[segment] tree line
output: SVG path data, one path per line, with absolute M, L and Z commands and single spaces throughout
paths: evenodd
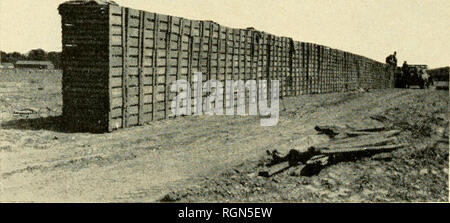
M 51 61 L 54 65 L 56 70 L 61 68 L 61 52 L 54 52 L 56 51 L 46 52 L 45 50 L 41 49 L 34 49 L 25 54 L 22 54 L 18 52 L 7 53 L 2 51 L 0 51 L 1 55 L 1 63 L 15 63 L 20 60 L 42 61 Z

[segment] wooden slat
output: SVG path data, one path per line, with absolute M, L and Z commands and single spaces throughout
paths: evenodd
M 266 71 L 264 66 L 265 60 L 265 54 L 263 51 L 266 49 L 263 47 L 266 47 L 266 36 L 267 35 L 263 34 L 259 37 L 258 51 L 257 60 L 258 61 L 257 66 L 256 78 L 257 86 L 257 90 L 258 106 L 260 101 L 259 99 L 262 92 L 259 86 L 260 84 L 260 75 L 263 76 Z M 259 64 L 261 64 L 261 69 L 259 69 Z M 258 58 L 261 58 L 261 63 L 259 63 L 260 59 Z M 259 73 L 260 71 L 261 73 L 261 74 Z
M 346 82 L 347 90 L 351 90 L 347 88 L 351 87 L 349 85 L 349 69 L 348 58 L 349 56 L 347 52 L 345 55 L 345 70 Z
M 182 19 L 180 22 L 180 33 L 178 40 L 178 53 L 177 64 L 176 79 L 177 81 L 180 80 L 181 67 L 182 53 L 181 54 L 182 48 L 182 39 L 184 28 L 184 22 Z M 179 100 L 176 100 L 176 108 L 177 110 L 179 106 L 178 101 Z M 175 110 L 175 114 L 178 114 L 178 109 L 176 112 Z
M 189 48 L 188 55 L 188 76 L 187 76 L 189 84 L 190 84 L 192 90 L 192 84 L 193 86 L 192 79 L 192 71 L 193 53 L 193 22 L 191 21 L 189 21 L 190 25 L 189 34 L 189 43 L 188 50 Z M 192 98 L 188 99 L 192 101 Z M 192 113 L 192 108 L 191 111 Z M 193 104 L 192 102 L 191 104 Z
M 243 42 L 244 46 L 244 65 L 243 69 L 244 71 L 243 76 L 244 78 L 243 77 L 245 84 L 247 81 L 248 76 L 247 67 L 247 57 L 249 57 L 248 52 L 248 32 L 249 31 L 245 30 L 245 41 Z
M 139 20 L 140 18 L 139 27 L 139 48 L 138 46 L 139 52 L 138 59 L 139 86 L 139 113 L 138 115 L 139 125 L 143 125 L 144 123 L 144 79 L 143 66 L 144 44 L 145 37 L 144 34 L 144 29 L 147 25 L 148 21 L 146 17 L 146 13 L 142 12 L 144 11 L 139 11 Z
M 291 39 L 290 40 L 290 57 L 289 55 L 290 61 L 290 71 L 291 79 L 293 83 L 293 91 L 292 89 L 293 96 L 297 96 L 298 94 L 298 85 L 297 87 L 298 81 L 298 72 L 297 74 L 298 68 L 298 56 L 297 54 L 298 48 L 296 44 L 296 42 Z
M 273 57 L 275 52 L 273 49 L 273 41 L 272 35 L 269 35 L 268 38 L 267 43 L 265 38 L 266 36 L 265 34 L 264 37 L 264 42 L 266 42 L 266 49 L 267 47 L 265 54 L 266 52 L 266 64 L 265 75 L 264 79 L 268 81 L 267 82 L 266 89 L 263 90 L 265 91 L 260 93 L 264 93 L 266 98 L 267 98 L 268 91 L 266 90 L 270 87 L 270 83 L 274 76 L 272 75 L 275 75 L 274 68 L 274 59 Z M 263 59 L 263 63 L 264 65 L 264 61 Z
M 203 59 L 202 57 L 203 45 L 204 25 L 203 21 L 200 21 L 199 26 L 199 41 L 200 41 L 199 45 L 198 58 L 198 72 L 202 72 L 202 63 Z
M 322 85 L 321 81 L 322 77 L 322 55 L 321 48 L 319 45 L 317 48 L 317 62 L 318 78 L 317 76 L 318 84 L 318 93 L 322 93 Z
M 285 86 L 284 88 L 285 83 L 283 71 L 283 65 L 284 67 L 283 60 L 283 46 L 282 39 L 278 37 L 276 37 L 276 46 L 277 44 L 276 50 L 277 54 L 276 61 L 277 66 L 275 67 L 278 78 L 278 79 L 280 82 L 280 93 L 284 98 L 285 94 Z
M 284 66 L 282 58 L 283 58 L 283 46 L 282 39 L 278 37 L 276 37 L 276 46 L 277 44 L 276 51 L 277 52 L 276 55 L 277 55 L 276 60 L 277 65 L 276 68 L 277 77 L 280 82 L 280 93 L 282 97 L 286 96 L 285 87 L 285 82 L 283 70 L 283 66 Z
M 231 80 L 235 80 L 235 78 L 234 74 L 235 74 L 234 70 L 235 66 L 234 65 L 235 60 L 234 62 L 235 54 L 235 36 L 236 36 L 233 28 L 232 33 L 232 43 L 231 60 Z
M 169 82 L 168 84 L 169 76 L 169 72 L 170 68 L 171 68 L 169 64 L 169 60 L 171 53 L 171 44 L 170 46 L 171 38 L 171 32 L 173 21 L 171 20 L 173 20 L 171 16 L 169 16 L 168 19 L 168 28 L 166 40 L 166 64 L 165 81 L 165 85 L 164 83 L 165 89 L 165 106 L 164 104 L 165 109 L 164 116 L 167 120 L 169 113 L 168 115 L 169 109 L 169 92 L 170 94 L 169 87 Z
M 309 46 L 307 43 L 303 43 L 303 47 L 304 53 L 303 57 L 304 61 L 305 76 L 304 77 L 304 92 L 305 94 L 309 94 L 310 93 L 309 90 L 310 83 L 309 82 Z
M 152 119 L 150 120 L 154 121 L 155 119 L 155 115 L 156 105 L 155 101 L 156 91 L 156 86 L 157 74 L 156 70 L 157 60 L 158 56 L 157 43 L 159 39 L 159 25 L 160 21 L 159 20 L 159 16 L 155 15 L 154 30 L 153 39 L 154 37 L 153 46 L 153 61 L 152 66 L 153 70 L 152 87 L 152 92 L 153 90 L 152 97 Z
M 221 27 L 219 24 L 218 28 L 218 32 L 217 43 L 218 43 L 217 48 L 217 57 L 216 74 L 216 80 L 220 80 L 220 68 L 219 64 L 220 66 L 221 50 Z
M 212 45 L 214 29 L 213 23 L 209 23 L 209 33 L 208 48 L 207 57 L 208 59 L 207 64 L 208 80 L 211 80 L 212 66 Z
M 240 80 L 241 78 L 241 56 L 242 40 L 242 31 L 243 30 L 239 29 L 239 34 L 238 51 L 238 78 L 236 79 Z
M 128 122 L 127 124 L 128 118 L 128 105 L 127 101 L 128 97 L 128 89 L 127 91 L 128 85 L 128 48 L 129 50 L 128 41 L 128 22 L 129 16 L 128 9 L 123 7 L 122 12 L 122 47 L 123 51 L 122 56 L 122 91 L 123 97 L 122 101 L 123 105 L 122 104 L 123 111 L 122 118 L 123 116 L 122 122 L 123 120 L 122 127 L 124 128 L 128 127 Z
M 249 79 L 253 79 L 254 77 L 253 73 L 254 69 L 254 65 L 255 51 L 256 46 L 254 45 L 256 44 L 255 40 L 255 36 L 253 32 L 249 30 L 249 31 L 251 35 L 251 50 L 250 55 L 251 53 L 250 70 Z
M 227 70 L 228 50 L 228 28 L 226 28 L 225 31 L 225 55 L 224 72 L 224 79 L 226 82 L 227 78 Z M 226 109 L 226 98 L 227 100 L 226 90 L 224 90 L 223 93 L 223 108 Z M 226 112 L 225 109 L 224 112 Z

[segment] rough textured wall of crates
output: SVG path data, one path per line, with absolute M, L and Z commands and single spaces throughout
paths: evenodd
M 185 80 L 192 84 L 194 72 L 203 72 L 203 82 L 210 80 L 257 80 L 280 80 L 280 95 L 284 97 L 297 95 L 348 91 L 360 88 L 388 88 L 392 86 L 392 74 L 388 73 L 384 64 L 361 56 L 320 45 L 296 41 L 290 38 L 277 36 L 250 28 L 246 29 L 237 29 L 226 27 L 210 21 L 195 21 L 178 17 L 158 14 L 122 7 L 114 4 L 80 3 L 67 2 L 58 7 L 62 17 L 63 51 L 63 115 L 69 129 L 84 131 L 110 131 L 121 128 L 140 125 L 156 120 L 166 119 L 173 116 L 170 103 L 177 94 L 170 91 L 171 83 L 176 80 Z M 256 90 L 255 94 L 271 93 Z M 226 103 L 228 99 L 215 103 Z M 192 106 L 196 103 L 193 99 Z

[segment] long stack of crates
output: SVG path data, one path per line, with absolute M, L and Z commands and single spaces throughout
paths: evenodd
M 60 5 L 59 10 L 62 17 L 63 63 L 63 115 L 68 127 L 76 131 L 98 131 L 102 132 L 142 125 L 154 121 L 175 117 L 178 111 L 172 111 L 171 103 L 178 94 L 170 89 L 174 81 L 185 81 L 194 90 L 194 84 L 201 76 L 203 86 L 210 80 L 217 80 L 224 84 L 228 80 L 255 80 L 257 86 L 267 80 L 268 88 L 263 90 L 253 89 L 246 93 L 246 97 L 254 94 L 260 97 L 269 97 L 274 92 L 270 92 L 271 80 L 278 80 L 280 84 L 279 96 L 284 97 L 304 94 L 327 93 L 353 90 L 359 87 L 374 88 L 386 88 L 391 86 L 393 80 L 386 82 L 387 73 L 384 64 L 353 54 L 312 43 L 299 42 L 287 37 L 280 37 L 251 28 L 243 29 L 235 29 L 220 25 L 211 21 L 197 21 L 122 7 L 116 4 L 102 1 L 70 1 Z M 231 98 L 224 92 L 215 91 L 216 99 L 212 106 L 223 105 L 224 112 L 237 106 L 237 91 Z M 196 105 L 195 95 L 191 93 L 192 114 Z M 207 97 L 210 93 L 203 91 L 202 96 Z M 200 71 L 202 75 L 195 75 Z

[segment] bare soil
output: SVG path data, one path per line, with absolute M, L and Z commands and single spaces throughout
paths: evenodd
M 374 90 L 368 93 L 354 92 L 316 95 L 305 95 L 283 99 L 287 111 L 282 112 L 278 125 L 273 127 L 261 127 L 259 117 L 251 116 L 193 116 L 155 122 L 145 126 L 122 130 L 108 134 L 72 133 L 64 131 L 60 118 L 62 105 L 60 77 L 58 73 L 47 74 L 37 73 L 10 74 L 2 73 L 0 77 L 0 201 L 33 202 L 144 202 L 164 201 L 217 202 L 278 202 L 282 201 L 297 202 L 401 201 L 448 201 L 448 91 L 405 89 Z M 410 147 L 387 154 L 329 166 L 313 176 L 292 176 L 294 171 L 287 171 L 270 178 L 258 177 L 256 173 L 262 167 L 265 151 L 272 148 L 291 148 L 296 140 L 315 133 L 313 126 L 327 124 L 349 124 L 355 126 L 373 124 L 369 117 L 375 114 L 382 115 L 403 130 L 401 140 L 409 143 Z M 31 114 L 17 114 L 17 111 L 31 111 Z

